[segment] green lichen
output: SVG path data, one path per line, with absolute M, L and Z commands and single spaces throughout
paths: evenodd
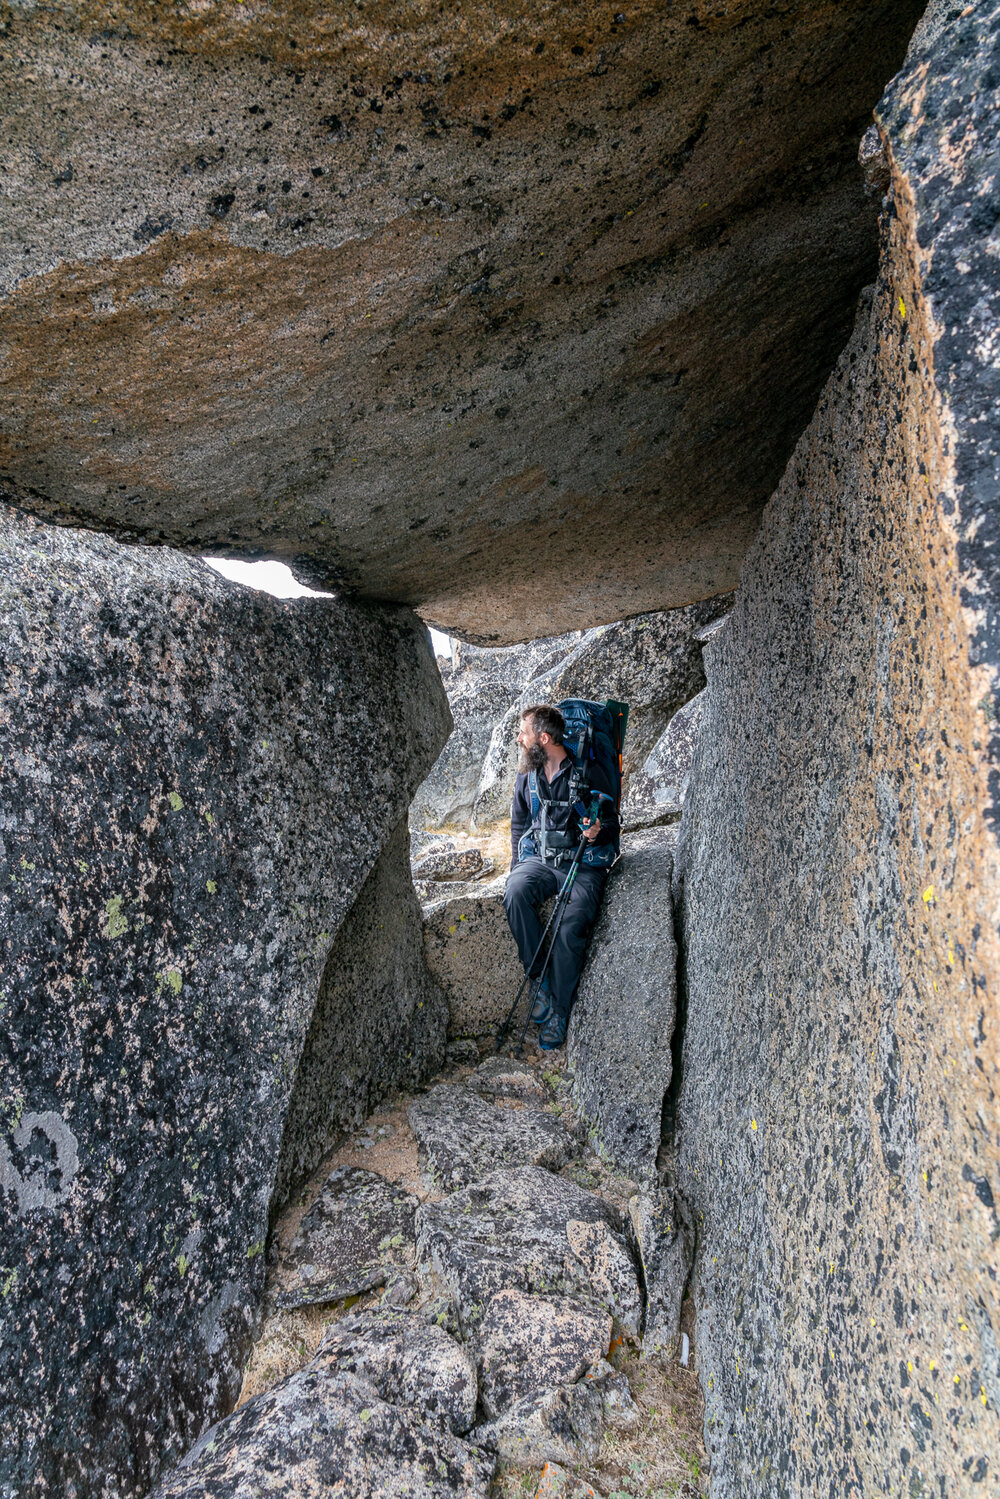
M 182 1253 L 176 1257 L 175 1262 L 179 1275 L 183 1278 L 189 1266 L 190 1262 L 187 1256 Z
M 181 796 L 175 791 L 168 793 L 168 798 L 171 808 L 175 811 L 181 810 L 183 806 L 183 802 Z
M 206 881 L 206 890 L 211 894 L 215 894 L 217 890 L 217 883 L 213 880 L 210 879 Z
M 129 921 L 122 911 L 123 897 L 119 895 L 110 897 L 105 904 L 105 935 L 110 939 L 114 940 L 124 935 L 129 929 Z
M 0 1296 L 7 1298 L 15 1288 L 18 1280 L 18 1269 L 14 1267 L 0 1267 Z
M 262 1254 L 265 1249 L 265 1240 L 260 1240 L 251 1245 L 248 1249 L 246 1256 L 248 1260 L 252 1259 Z
M 157 976 L 157 983 L 160 990 L 168 987 L 176 996 L 181 992 L 183 981 L 180 971 L 174 967 L 161 972 Z

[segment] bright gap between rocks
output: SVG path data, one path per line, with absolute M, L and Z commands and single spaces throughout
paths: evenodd
M 231 581 L 266 592 L 276 597 L 286 599 L 306 596 L 317 597 L 333 597 L 333 593 L 309 589 L 297 582 L 287 564 L 272 560 L 249 562 L 240 560 L 205 556 L 202 560 Z M 453 650 L 451 637 L 441 632 L 430 628 L 432 647 L 436 656 L 452 660 Z

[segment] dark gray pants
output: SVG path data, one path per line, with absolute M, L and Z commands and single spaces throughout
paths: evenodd
M 580 866 L 565 909 L 547 970 L 555 1011 L 568 1017 L 583 964 L 588 938 L 599 908 L 607 875 L 607 870 Z M 561 890 L 569 871 L 569 865 L 555 867 L 536 857 L 529 857 L 516 865 L 507 878 L 504 901 L 507 918 L 526 972 L 539 943 L 543 929 L 538 918 L 538 906 Z M 537 961 L 534 977 L 540 969 L 548 947 L 548 941 Z

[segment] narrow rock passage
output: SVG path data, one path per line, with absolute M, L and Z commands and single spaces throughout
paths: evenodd
M 636 1183 L 609 1170 L 589 1149 L 570 1102 L 564 1063 L 529 1047 L 523 1059 L 485 1055 L 468 1040 L 449 1047 L 449 1069 L 422 1094 L 398 1097 L 332 1154 L 287 1206 L 273 1234 L 266 1317 L 235 1413 L 215 1425 L 157 1491 L 158 1499 L 239 1499 L 252 1479 L 253 1493 L 307 1499 L 322 1495 L 491 1496 L 537 1495 L 702 1495 L 701 1406 L 693 1369 L 640 1353 L 647 1303 L 636 1224 L 642 1197 Z M 683 1326 L 694 1341 L 689 1310 Z

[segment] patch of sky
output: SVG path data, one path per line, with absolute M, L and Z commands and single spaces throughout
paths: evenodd
M 276 597 L 286 599 L 306 596 L 317 597 L 333 597 L 331 593 L 313 590 L 298 583 L 287 565 L 274 560 L 252 562 L 218 557 L 203 557 L 206 563 L 231 581 L 266 592 Z M 430 628 L 432 647 L 436 656 L 452 660 L 452 639 L 446 634 Z

